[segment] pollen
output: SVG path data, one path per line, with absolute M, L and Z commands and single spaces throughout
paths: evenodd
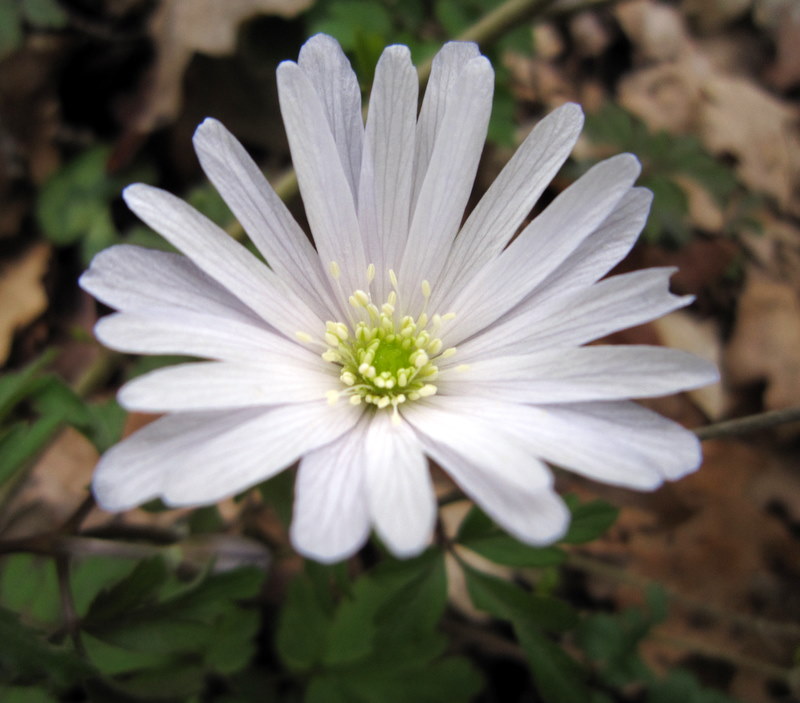
M 391 408 L 397 417 L 397 407 L 403 403 L 434 395 L 438 391 L 434 382 L 439 372 L 436 361 L 455 355 L 455 348 L 444 349 L 441 339 L 437 336 L 443 323 L 455 317 L 452 313 L 429 316 L 425 309 L 416 317 L 398 314 L 398 278 L 392 269 L 387 272 L 393 289 L 381 305 L 376 305 L 368 291 L 375 276 L 375 267 L 371 263 L 367 271 L 366 290 L 357 289 L 347 298 L 354 316 L 348 323 L 328 320 L 322 336 L 327 348 L 321 355 L 324 360 L 342 367 L 339 376 L 341 387 L 326 393 L 329 402 L 334 403 L 339 397 L 348 396 L 351 404 L 369 403 L 379 409 Z M 431 292 L 429 281 L 422 281 L 421 288 L 426 308 Z

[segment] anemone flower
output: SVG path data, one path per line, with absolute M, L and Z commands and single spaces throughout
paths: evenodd
M 100 253 L 81 279 L 82 287 L 117 311 L 97 322 L 96 336 L 111 349 L 140 354 L 179 354 L 203 359 L 156 370 L 125 385 L 118 396 L 124 408 L 166 415 L 110 449 L 99 461 L 92 488 L 101 507 L 118 512 L 157 497 L 173 507 L 212 503 L 264 481 L 298 461 L 291 539 L 299 553 L 327 563 L 348 557 L 361 547 L 372 530 L 400 558 L 418 554 L 429 542 L 437 509 L 428 463 L 431 458 L 498 524 L 521 541 L 537 546 L 560 538 L 568 525 L 569 512 L 555 490 L 548 462 L 605 483 L 648 491 L 693 471 L 702 460 L 698 441 L 688 430 L 629 400 L 669 394 L 714 382 L 714 366 L 682 351 L 649 346 L 584 345 L 616 331 L 651 320 L 692 302 L 668 292 L 670 269 L 660 268 L 604 277 L 629 251 L 646 221 L 652 195 L 633 185 L 641 168 L 634 155 L 618 155 L 594 166 L 525 225 L 533 206 L 568 156 L 583 126 L 580 107 L 567 103 L 538 123 L 462 225 L 487 130 L 493 91 L 493 68 L 474 43 L 447 43 L 436 56 L 419 113 L 417 75 L 406 46 L 388 46 L 378 62 L 365 125 L 358 81 L 338 43 L 319 34 L 303 45 L 297 62 L 283 62 L 277 70 L 280 105 L 313 245 L 239 143 L 218 121 L 205 119 L 193 140 L 201 165 L 264 259 L 260 259 L 179 198 L 138 183 L 124 190 L 126 204 L 182 254 L 119 245 Z

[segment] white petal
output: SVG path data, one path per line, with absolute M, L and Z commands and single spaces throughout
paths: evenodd
M 204 273 L 186 257 L 175 253 L 158 251 L 125 244 L 108 247 L 94 257 L 89 268 L 78 280 L 82 288 L 109 306 L 125 312 L 148 313 L 167 310 L 196 312 L 257 325 L 264 325 L 259 317 L 218 283 Z
M 343 290 L 350 291 L 365 287 L 366 269 L 367 265 L 352 191 L 329 126 L 324 107 L 307 74 L 296 63 L 282 62 L 277 73 L 280 105 L 304 206 L 322 264 L 326 267 L 334 260 L 341 266 Z
M 221 229 L 186 203 L 165 191 L 141 184 L 127 186 L 123 194 L 126 203 L 141 219 L 189 257 L 200 269 L 217 281 L 265 320 L 292 339 L 298 330 L 321 329 L 324 323 L 279 280 L 273 272 Z
M 386 292 L 385 275 L 388 268 L 397 268 L 406 240 L 409 222 L 414 136 L 416 123 L 418 76 L 411 62 L 409 50 L 403 46 L 389 46 L 383 53 L 377 65 L 370 100 L 361 173 L 359 204 L 359 216 L 369 261 L 376 265 L 379 275 L 376 281 L 379 299 L 384 301 Z
M 261 363 L 248 365 L 224 362 L 200 362 L 162 368 L 135 379 L 121 388 L 118 399 L 126 409 L 150 412 L 176 412 L 194 410 L 211 410 L 306 402 L 325 399 L 326 392 L 339 385 L 338 376 L 332 371 L 323 367 L 324 362 L 314 363 L 308 359 L 302 362 L 296 358 L 285 356 L 264 357 Z
M 401 283 L 407 292 L 405 302 L 414 306 L 414 299 L 407 300 L 412 293 L 419 303 L 422 299 L 418 287 L 422 280 L 436 281 L 454 237 L 460 225 L 471 190 L 485 139 L 492 101 L 494 74 L 490 64 L 483 56 L 469 61 L 457 79 L 439 128 L 428 168 L 414 209 L 402 263 L 398 272 Z
M 552 349 L 524 355 L 501 357 L 476 361 L 465 369 L 453 368 L 442 370 L 436 386 L 444 393 L 457 393 L 527 403 L 566 403 L 601 400 L 612 400 L 661 396 L 710 384 L 718 380 L 718 371 L 713 364 L 683 351 L 659 347 L 639 346 L 591 346 L 569 349 Z
M 541 282 L 525 300 L 525 305 L 536 306 L 553 297 L 584 288 L 598 281 L 629 253 L 645 224 L 652 204 L 653 194 L 648 189 L 636 187 L 630 190 L 606 219 L 567 259 Z
M 313 353 L 290 342 L 285 338 L 266 329 L 234 320 L 191 312 L 182 313 L 169 310 L 159 314 L 116 313 L 102 318 L 95 326 L 95 335 L 101 343 L 118 351 L 141 354 L 172 354 L 257 364 L 268 354 L 307 356 Z
M 690 304 L 694 300 L 693 296 L 677 297 L 668 292 L 669 279 L 675 268 L 660 268 L 633 272 L 612 277 L 586 288 L 558 298 L 550 298 L 538 305 L 525 305 L 513 311 L 513 317 L 509 316 L 459 347 L 458 363 L 465 363 L 484 358 L 528 353 L 556 347 L 578 346 L 620 330 L 644 323 Z
M 550 462 L 602 482 L 640 490 L 651 490 L 661 485 L 664 479 L 675 480 L 697 469 L 701 460 L 700 444 L 694 434 L 681 426 L 630 401 L 528 406 L 491 400 L 465 399 L 462 403 L 463 413 L 481 412 L 491 417 L 508 432 L 525 444 L 533 454 Z
M 270 266 L 298 296 L 309 303 L 317 314 L 324 319 L 331 317 L 331 307 L 322 293 L 328 290 L 328 281 L 316 252 L 305 234 L 243 147 L 219 121 L 208 118 L 196 129 L 193 140 L 198 157 L 205 172 Z
M 371 420 L 365 436 L 362 450 L 366 493 L 370 511 L 377 533 L 394 555 L 403 558 L 413 556 L 424 550 L 430 539 L 436 516 L 436 500 L 428 468 L 428 464 L 416 435 L 405 422 L 394 423 L 389 412 L 377 412 Z
M 415 146 L 413 202 L 416 202 L 424 180 L 439 131 L 450 101 L 456 93 L 454 88 L 459 77 L 470 60 L 480 56 L 478 45 L 471 42 L 455 42 L 447 42 L 433 59 L 430 76 L 426 88 L 418 119 Z
M 538 199 L 569 155 L 580 133 L 583 123 L 583 112 L 577 104 L 568 103 L 550 113 L 535 126 L 474 209 L 456 239 L 446 268 L 438 282 L 430 305 L 437 310 L 439 301 L 445 308 L 466 281 L 484 264 L 496 256 L 515 233 Z
M 154 422 L 112 448 L 102 456 L 95 473 L 93 489 L 101 507 L 112 511 L 128 509 L 155 497 L 162 497 L 168 505 L 185 506 L 212 503 L 237 493 L 268 478 L 293 462 L 303 453 L 335 439 L 350 428 L 358 419 L 352 408 L 330 408 L 325 402 L 272 408 L 170 415 Z
M 357 193 L 364 127 L 361 110 L 361 90 L 356 76 L 338 42 L 330 36 L 318 34 L 309 39 L 300 50 L 298 64 L 312 83 L 321 101 L 343 168 L 354 198 Z
M 562 537 L 566 533 L 571 515 L 562 500 L 549 488 L 522 487 L 515 482 L 508 482 L 500 464 L 495 471 L 475 463 L 470 453 L 428 441 L 425 449 L 453 478 L 463 491 L 499 525 L 517 539 L 528 544 L 539 546 L 552 543 Z
M 478 413 L 468 414 L 461 411 L 460 398 L 437 395 L 423 401 L 400 405 L 402 415 L 414 428 L 421 437 L 427 438 L 439 446 L 448 448 L 470 457 L 471 462 L 490 474 L 497 473 L 509 484 L 518 486 L 522 490 L 539 491 L 552 486 L 552 476 L 545 466 L 539 461 L 517 440 L 505 432 L 501 426 Z
M 365 421 L 362 417 L 362 422 L 334 442 L 308 453 L 302 458 L 295 483 L 293 516 L 290 532 L 292 544 L 301 555 L 325 563 L 338 562 L 354 554 L 367 540 L 370 530 L 370 521 L 364 489 L 363 466 L 357 459 L 363 446 Z
M 457 344 L 493 322 L 524 299 L 549 273 L 557 267 L 594 231 L 599 227 L 629 190 L 640 169 L 639 162 L 630 154 L 623 154 L 597 164 L 556 198 L 499 256 L 483 268 L 462 291 L 450 307 L 457 315 L 444 340 L 447 345 Z

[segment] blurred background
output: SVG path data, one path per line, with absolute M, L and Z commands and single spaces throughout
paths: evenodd
M 467 34 L 480 40 L 498 75 L 491 126 L 473 196 L 485 191 L 537 118 L 566 101 L 579 101 L 587 112 L 587 127 L 572 157 L 537 207 L 539 209 L 595 162 L 613 153 L 631 151 L 643 161 L 641 183 L 655 191 L 655 206 L 637 248 L 618 270 L 677 265 L 673 290 L 696 295 L 696 304 L 654 323 L 614 335 L 613 342 L 673 345 L 716 361 L 724 371 L 722 384 L 650 404 L 691 428 L 737 416 L 800 406 L 800 2 L 798 0 L 562 0 L 503 4 L 495 0 L 0 0 L 0 605 L 61 644 L 92 599 L 129 568 L 127 558 L 164 556 L 195 574 L 216 554 L 217 564 L 271 566 L 267 580 L 231 586 L 240 598 L 258 599 L 262 624 L 231 609 L 225 626 L 245 634 L 236 660 L 166 692 L 163 664 L 137 663 L 145 684 L 122 693 L 104 683 L 88 693 L 70 678 L 74 663 L 64 664 L 19 635 L 3 640 L 8 623 L 0 617 L 0 674 L 15 671 L 7 700 L 300 700 L 298 692 L 283 681 L 267 634 L 286 598 L 286 583 L 304 567 L 288 550 L 284 522 L 289 505 L 286 482 L 271 483 L 257 496 L 188 514 L 154 507 L 115 518 L 96 510 L 85 498 L 97 453 L 151 419 L 125 415 L 113 394 L 126 379 L 173 360 L 166 358 L 130 359 L 102 350 L 92 339 L 91 328 L 103 311 L 75 282 L 96 252 L 121 241 L 159 248 L 167 246 L 124 208 L 119 191 L 131 181 L 144 181 L 177 193 L 225 227 L 236 238 L 244 235 L 220 199 L 206 183 L 191 147 L 193 128 L 207 115 L 220 119 L 247 148 L 303 221 L 277 101 L 274 68 L 284 59 L 295 59 L 304 40 L 318 31 L 333 34 L 352 60 L 366 95 L 382 48 L 391 42 L 409 44 L 416 64 L 426 62 L 444 41 Z M 563 555 L 535 571 L 491 567 L 504 577 L 537 583 L 596 619 L 565 647 L 586 664 L 603 698 L 596 701 L 799 701 L 800 588 L 800 424 L 705 443 L 706 461 L 700 473 L 646 496 L 559 476 L 563 489 L 586 501 L 599 499 L 620 508 L 616 521 L 598 540 L 564 547 Z M 527 674 L 526 657 L 501 626 L 476 613 L 455 568 L 444 627 L 453 651 L 466 653 L 483 675 L 481 701 L 559 700 L 542 696 Z M 155 570 L 118 583 L 115 608 L 133 597 L 118 584 L 149 593 Z M 125 656 L 104 650 L 98 657 L 109 680 L 127 672 Z M 458 502 L 443 507 L 443 530 L 454 534 L 468 507 Z M 499 7 L 512 6 L 514 20 L 486 29 L 479 24 Z M 65 577 L 63 554 L 94 559 L 92 567 Z M 219 682 L 247 670 L 255 690 Z M 674 677 L 672 688 L 651 692 L 647 676 Z M 63 603 L 64 579 L 73 579 L 77 605 Z M 42 536 L 70 533 L 78 539 L 67 546 Z M 22 665 L 20 651 L 51 673 Z

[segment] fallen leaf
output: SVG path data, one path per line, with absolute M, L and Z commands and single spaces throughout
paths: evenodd
M 156 61 L 142 89 L 142 101 L 127 127 L 127 133 L 120 141 L 125 143 L 173 120 L 180 111 L 182 103 L 182 86 L 184 73 L 195 52 L 218 57 L 234 53 L 238 28 L 246 20 L 264 14 L 292 17 L 308 8 L 313 0 L 228 0 L 224 3 L 217 0 L 163 0 L 151 17 L 150 30 L 156 49 Z
M 0 366 L 6 361 L 10 352 L 14 334 L 18 329 L 30 323 L 45 311 L 49 302 L 41 279 L 47 269 L 51 252 L 49 245 L 38 244 L 26 252 L 22 258 L 8 263 L 0 273 L 0 338 Z
M 732 336 L 725 353 L 725 366 L 728 380 L 732 385 L 747 386 L 764 383 L 766 387 L 763 398 L 765 409 L 780 409 L 800 404 L 800 315 L 800 300 L 794 287 L 788 283 L 768 278 L 765 274 L 751 270 L 739 300 L 737 319 Z

